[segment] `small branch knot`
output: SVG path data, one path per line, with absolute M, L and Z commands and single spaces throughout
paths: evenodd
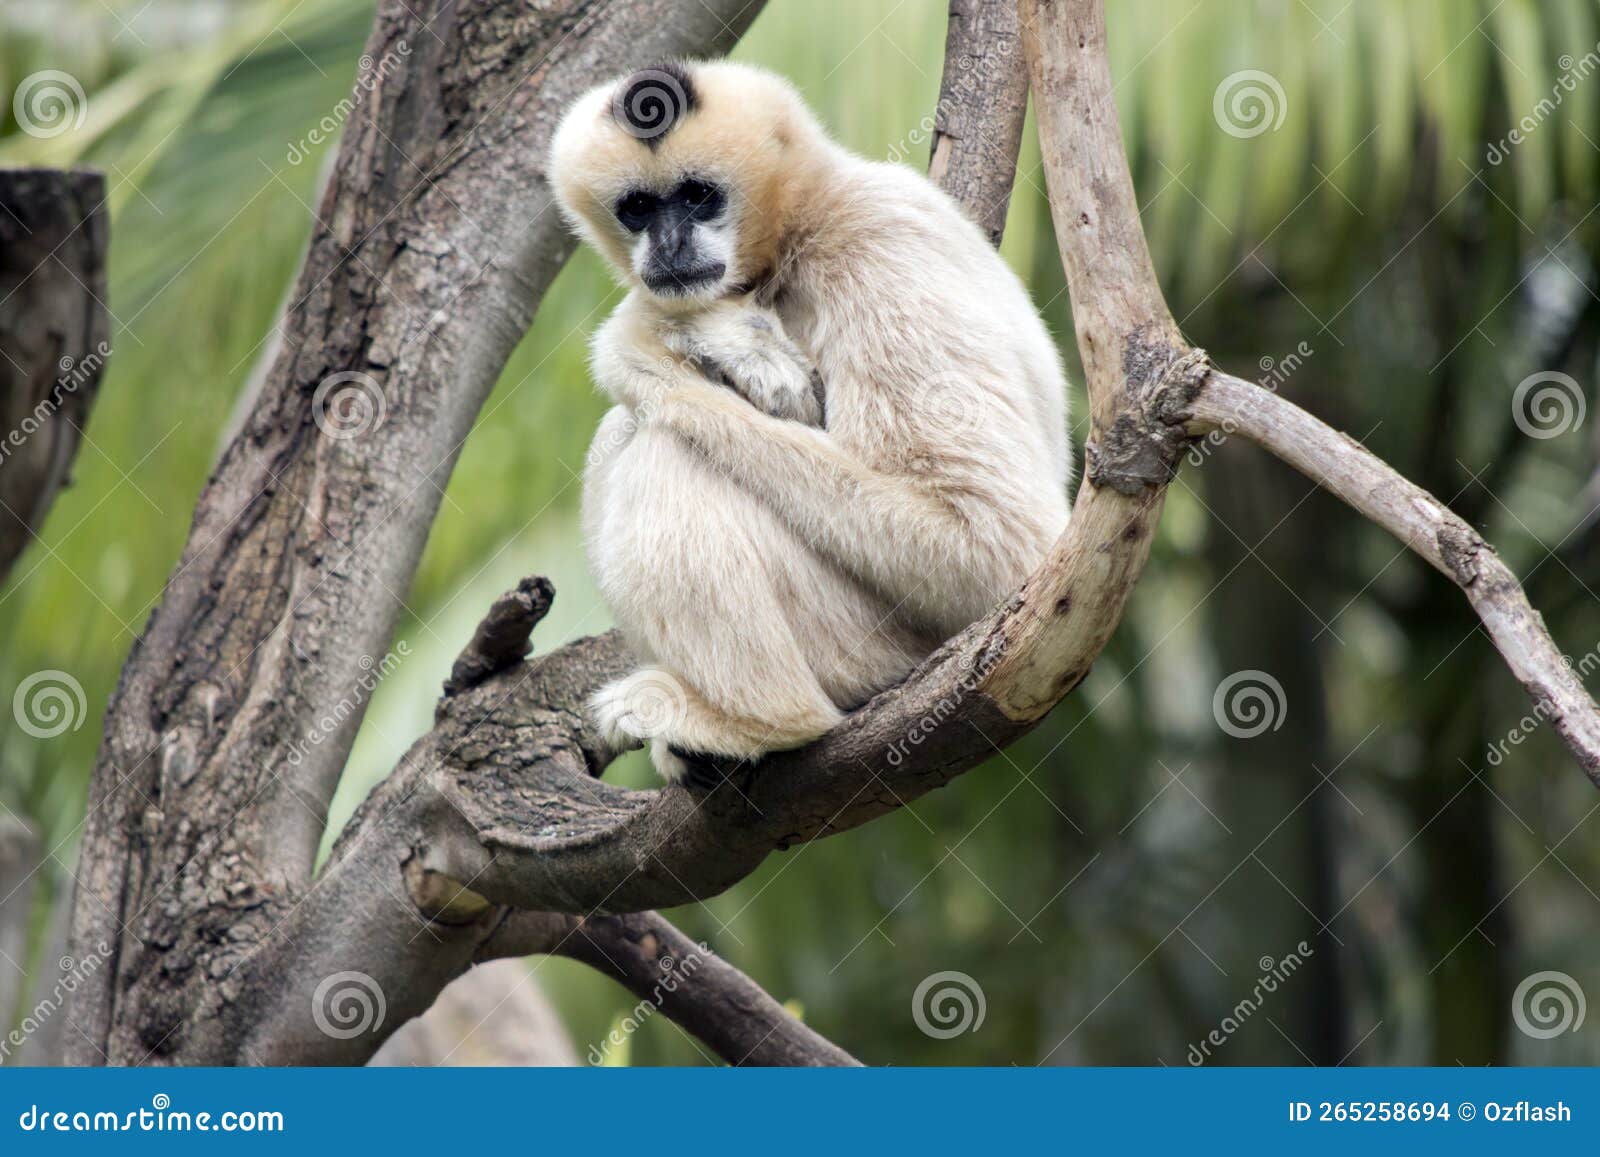
M 1479 577 L 1479 555 L 1486 545 L 1477 535 L 1447 522 L 1440 527 L 1437 533 L 1437 541 L 1441 556 L 1451 571 L 1458 585 L 1464 588 L 1470 587 Z
M 1087 478 L 1094 487 L 1110 487 L 1123 495 L 1136 496 L 1149 486 L 1165 486 L 1175 476 L 1177 465 L 1190 440 L 1185 428 L 1190 406 L 1212 370 L 1209 356 L 1202 350 L 1175 343 L 1165 335 L 1155 336 L 1148 324 L 1130 334 L 1123 347 L 1124 380 L 1118 410 L 1110 427 L 1091 439 L 1086 447 Z
M 403 877 L 414 904 L 426 919 L 440 924 L 456 926 L 474 923 L 492 906 L 488 901 L 453 878 L 425 866 L 422 855 L 413 854 L 402 866 Z
M 522 661 L 530 651 L 532 631 L 548 612 L 555 594 L 553 584 L 543 576 L 532 576 L 522 580 L 516 588 L 497 599 L 477 628 L 471 640 L 456 661 L 444 686 L 444 695 L 447 700 L 480 684 L 496 673 Z

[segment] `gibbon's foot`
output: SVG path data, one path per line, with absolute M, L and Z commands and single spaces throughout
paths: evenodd
M 733 756 L 687 751 L 674 747 L 669 747 L 670 754 L 675 757 L 684 770 L 679 782 L 700 793 L 709 794 L 724 783 L 737 779 L 741 790 L 748 787 L 759 761 Z

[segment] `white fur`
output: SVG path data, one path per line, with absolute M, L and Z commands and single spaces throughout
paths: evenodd
M 862 160 L 829 141 L 787 84 L 743 65 L 692 65 L 701 106 L 650 156 L 606 139 L 605 95 L 585 97 L 560 130 L 551 168 L 566 211 L 619 268 L 632 272 L 627 239 L 595 209 L 626 187 L 632 164 L 658 181 L 672 165 L 737 182 L 740 205 L 729 266 L 743 276 L 771 267 L 755 296 L 694 306 L 656 298 L 638 285 L 594 338 L 595 380 L 620 404 L 603 419 L 585 478 L 583 513 L 590 564 L 617 622 L 646 665 L 596 696 L 595 715 L 613 742 L 648 741 L 663 776 L 681 776 L 684 764 L 668 749 L 748 758 L 812 741 L 872 694 L 898 681 L 937 644 L 987 612 L 1039 564 L 1068 521 L 1065 385 L 1057 353 L 1022 285 L 955 204 L 927 180 L 905 168 Z M 813 366 L 825 384 L 826 430 L 808 400 Z M 751 136 L 750 111 L 773 122 L 783 148 Z M 724 373 L 720 383 L 701 373 L 711 363 Z

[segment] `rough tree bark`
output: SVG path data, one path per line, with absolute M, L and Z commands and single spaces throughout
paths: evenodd
M 310 859 L 359 710 L 296 768 L 283 752 L 356 683 L 360 657 L 381 650 L 436 498 L 425 484 L 408 497 L 406 463 L 458 440 L 566 243 L 542 220 L 517 261 L 469 262 L 483 245 L 444 202 L 464 199 L 496 209 L 491 230 L 548 204 L 530 148 L 598 50 L 611 49 L 607 72 L 661 51 L 629 12 L 513 21 L 495 4 L 465 27 L 449 5 L 423 6 L 446 42 L 423 46 L 352 121 L 290 326 L 296 337 L 200 504 L 193 543 L 116 699 L 94 794 L 77 940 L 114 937 L 117 964 L 73 1013 L 95 1047 L 117 1060 L 326 1063 L 364 1061 L 394 1024 L 420 1012 L 473 961 L 552 951 L 604 966 L 737 1063 L 845 1063 L 847 1056 L 789 1018 L 747 979 L 721 964 L 663 995 L 661 957 L 700 951 L 647 908 L 710 896 L 747 875 L 772 851 L 859 825 L 950 781 L 1026 731 L 1081 680 L 1109 637 L 1146 562 L 1166 487 L 1189 438 L 1238 418 L 1243 434 L 1333 483 L 1370 518 L 1433 535 L 1423 544 L 1468 591 L 1525 683 L 1563 712 L 1561 731 L 1592 767 L 1596 708 L 1547 666 L 1555 649 L 1483 542 L 1462 537 L 1437 501 L 1407 492 L 1418 512 L 1405 516 L 1354 487 L 1406 485 L 1379 462 L 1278 398 L 1265 407 L 1184 342 L 1165 307 L 1145 245 L 1118 128 L 1099 0 L 1023 0 L 1020 18 L 1051 198 L 1091 400 L 1086 469 L 1070 526 L 1045 563 L 1015 595 L 813 746 L 766 762 L 745 789 L 625 791 L 593 778 L 612 758 L 582 711 L 587 694 L 630 664 L 615 635 L 578 641 L 532 662 L 522 658 L 552 592 L 533 579 L 498 602 L 454 672 L 432 728 L 358 810 L 317 880 Z M 310 403 L 324 375 L 356 365 L 379 380 L 389 419 L 355 439 L 316 435 Z M 348 1039 L 321 1030 L 315 998 L 333 977 L 356 972 L 387 999 L 388 1024 Z M 393 140 L 412 145 L 438 176 L 416 197 L 405 193 Z M 534 85 L 508 84 L 508 70 L 568 29 Z M 414 24 L 385 4 L 371 48 L 376 59 Z M 409 329 L 399 304 L 409 293 L 428 321 Z
M 1027 107 L 1028 82 L 1016 5 L 1008 0 L 950 0 L 944 67 L 936 110 L 928 175 L 968 209 L 996 248 L 1002 239 Z
M 55 497 L 67 480 L 109 351 L 105 275 L 108 230 L 104 178 L 92 172 L 26 169 L 0 171 L 0 584 L 33 537 Z

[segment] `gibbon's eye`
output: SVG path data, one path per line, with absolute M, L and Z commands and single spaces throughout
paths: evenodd
M 720 215 L 726 203 L 726 197 L 720 188 L 707 182 L 699 180 L 688 180 L 680 184 L 673 197 L 682 201 L 688 208 L 693 219 L 701 221 L 708 221 Z
M 658 198 L 652 194 L 641 191 L 633 191 L 619 200 L 614 211 L 618 220 L 628 231 L 636 233 L 645 229 L 654 215 L 658 206 Z

